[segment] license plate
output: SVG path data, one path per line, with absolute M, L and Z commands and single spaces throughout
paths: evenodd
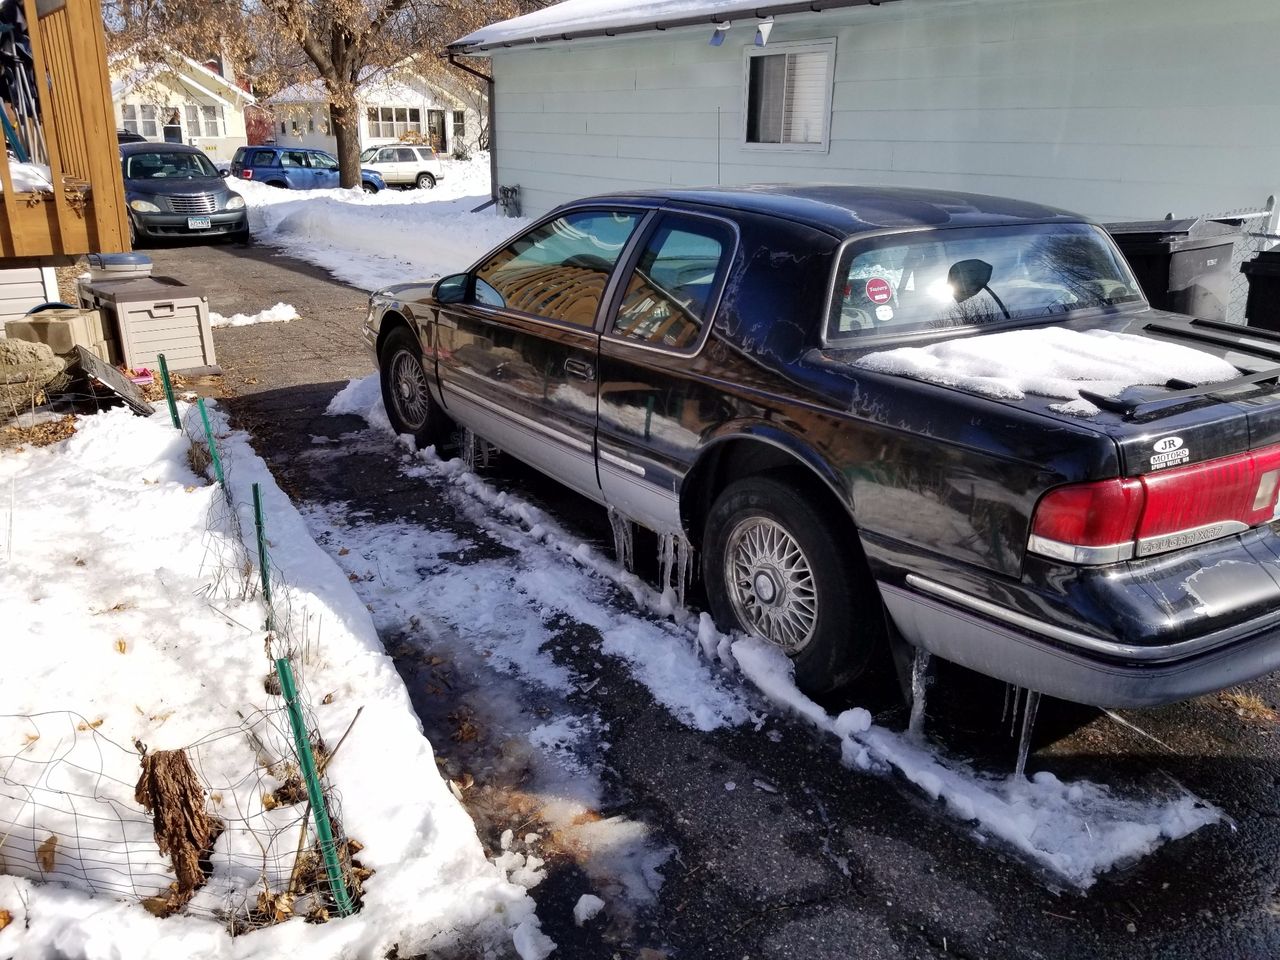
M 189 229 L 194 230 L 211 229 L 211 221 L 210 217 L 205 216 L 203 217 L 187 217 L 187 225 Z

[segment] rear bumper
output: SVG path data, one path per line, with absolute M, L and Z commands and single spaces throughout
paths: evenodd
M 1137 647 L 1109 639 L 1078 633 L 992 604 L 912 574 L 903 585 L 879 582 L 882 599 L 900 632 L 913 645 L 984 674 L 1063 699 L 1103 707 L 1147 707 L 1194 697 L 1262 676 L 1280 668 L 1280 612 L 1162 646 Z

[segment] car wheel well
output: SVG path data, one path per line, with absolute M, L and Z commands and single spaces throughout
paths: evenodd
M 706 520 L 719 494 L 732 482 L 754 475 L 783 475 L 804 488 L 808 494 L 816 498 L 833 521 L 842 525 L 851 538 L 848 542 L 856 543 L 856 528 L 847 506 L 814 469 L 794 454 L 770 443 L 748 438 L 741 438 L 723 442 L 707 452 L 694 466 L 686 479 L 680 502 L 681 521 L 694 546 L 700 549 Z
M 380 358 L 386 340 L 394 329 L 401 327 L 413 332 L 412 326 L 404 315 L 392 310 L 383 314 L 376 343 L 376 351 Z

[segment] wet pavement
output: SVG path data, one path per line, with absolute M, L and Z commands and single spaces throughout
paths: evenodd
M 594 888 L 572 849 L 546 848 L 548 878 L 532 890 L 547 933 L 560 944 L 556 956 L 579 958 L 1076 957 L 1273 957 L 1280 954 L 1280 725 L 1280 688 L 1273 677 L 1225 695 L 1114 717 L 1045 701 L 1028 770 L 1049 769 L 1063 778 L 1086 778 L 1130 792 L 1168 788 L 1171 780 L 1220 807 L 1230 820 L 1163 847 L 1132 867 L 1104 875 L 1087 894 L 1055 888 L 1055 880 L 957 820 L 905 782 L 844 769 L 831 739 L 773 713 L 766 737 L 748 725 L 704 734 L 680 723 L 616 661 L 595 652 L 595 629 L 570 621 L 557 624 L 552 656 L 598 682 L 568 698 L 607 723 L 608 749 L 601 750 L 602 816 L 622 815 L 647 824 L 656 840 L 672 847 L 658 900 L 625 923 L 574 925 L 570 916 L 576 897 Z M 215 311 L 254 313 L 281 300 L 296 305 L 303 319 L 286 324 L 218 330 L 214 339 L 230 392 L 228 405 L 284 488 L 299 504 L 327 504 L 367 520 L 416 523 L 426 530 L 447 530 L 479 546 L 456 563 L 480 563 L 511 550 L 456 507 L 456 495 L 438 475 L 404 472 L 406 454 L 353 417 L 324 417 L 329 399 L 351 378 L 374 369 L 357 336 L 366 298 L 313 268 L 254 246 L 150 250 L 160 272 L 208 287 Z M 483 841 L 497 852 L 501 831 L 537 821 L 537 799 L 528 797 L 530 769 L 502 724 L 542 707 L 535 696 L 523 702 L 519 686 L 488 684 L 482 665 L 439 657 L 405 630 L 383 630 L 446 775 L 460 786 Z M 992 770 L 1009 769 L 1017 749 L 1004 714 L 1004 688 L 945 665 L 934 678 L 925 730 L 954 753 Z M 611 533 L 605 512 L 502 456 L 483 473 L 487 481 L 543 508 L 573 535 L 608 553 Z M 902 727 L 908 715 L 889 693 L 873 699 L 878 722 Z M 825 704 L 832 711 L 862 700 L 848 697 Z M 619 590 L 612 603 L 631 604 Z

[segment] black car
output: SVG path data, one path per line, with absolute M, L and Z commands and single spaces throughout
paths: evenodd
M 132 244 L 150 238 L 208 236 L 244 241 L 249 238 L 249 225 L 243 197 L 229 188 L 222 175 L 199 148 L 180 144 L 142 142 L 119 145 Z
M 1019 201 L 938 191 L 808 186 L 689 190 L 596 197 L 561 207 L 460 274 L 430 284 L 394 286 L 373 295 L 365 335 L 380 364 L 385 404 L 396 431 L 438 443 L 458 424 L 643 527 L 688 540 L 696 552 L 716 623 L 774 642 L 792 656 L 800 686 L 815 693 L 857 678 L 889 644 L 905 643 L 1022 687 L 1098 706 L 1144 706 L 1189 697 L 1259 676 L 1280 666 L 1280 386 L 1280 336 L 1150 309 L 1122 256 L 1101 228 L 1071 213 Z

